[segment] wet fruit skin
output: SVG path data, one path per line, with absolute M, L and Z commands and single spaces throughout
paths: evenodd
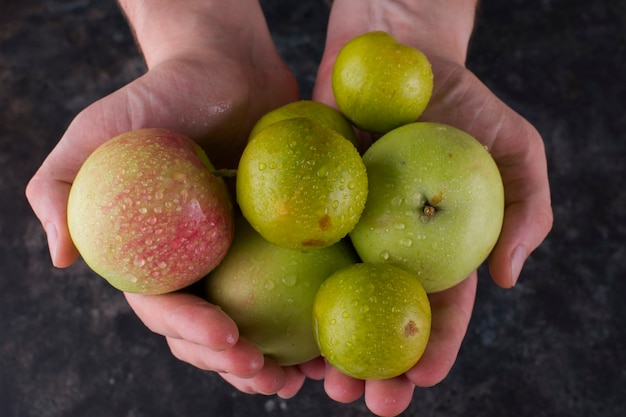
M 357 138 L 353 128 L 349 121 L 338 111 L 331 107 L 323 103 L 311 100 L 300 100 L 285 105 L 267 113 L 256 123 L 250 134 L 250 138 L 254 137 L 260 131 L 271 124 L 281 120 L 299 117 L 304 117 L 320 123 L 336 131 L 357 146 Z
M 298 250 L 310 250 L 334 244 L 347 235 L 359 219 L 367 197 L 367 175 L 360 155 L 352 143 L 333 130 L 306 118 L 293 118 L 274 123 L 262 130 L 247 144 L 239 163 L 236 182 L 237 200 L 243 214 L 253 227 L 267 240 L 277 245 Z
M 374 143 L 363 156 L 369 174 L 369 197 L 361 219 L 349 236 L 363 261 L 393 264 L 417 273 L 428 293 L 445 290 L 462 281 L 486 259 L 500 235 L 504 213 L 504 189 L 498 168 L 486 148 L 474 138 L 460 130 L 444 124 L 417 122 L 393 130 Z
M 116 288 L 123 291 L 148 294 L 166 293 L 183 288 L 199 280 L 217 265 L 225 255 L 232 240 L 233 232 L 233 207 L 224 182 L 211 173 L 212 167 L 206 155 L 191 139 L 178 133 L 163 129 L 141 129 L 120 135 L 106 142 L 94 151 L 82 166 L 73 183 L 68 202 L 68 225 L 73 242 L 87 264 Z
M 322 284 L 316 296 L 313 309 L 313 317 L 316 339 L 322 354 L 333 366 L 343 373 L 358 379 L 369 380 L 387 379 L 403 374 L 416 364 L 424 352 L 430 335 L 431 315 L 429 300 L 418 278 L 412 273 L 391 265 L 359 263 L 337 271 Z
M 208 300 L 223 309 L 236 322 L 241 336 L 257 345 L 264 354 L 283 366 L 298 364 L 312 359 L 320 355 L 313 333 L 312 316 L 313 301 L 320 284 L 336 270 L 355 263 L 358 259 L 354 251 L 346 240 L 318 250 L 305 252 L 279 247 L 265 240 L 241 217 L 237 222 L 235 237 L 231 248 L 222 263 L 207 277 L 206 290 Z
M 433 75 L 430 63 L 425 55 L 416 48 L 398 43 L 391 35 L 380 31 L 366 33 L 351 40 L 341 49 L 333 66 L 332 79 L 332 87 L 335 99 L 340 110 L 355 125 L 363 130 L 376 133 L 385 133 L 404 124 L 416 121 L 428 105 L 433 89 Z

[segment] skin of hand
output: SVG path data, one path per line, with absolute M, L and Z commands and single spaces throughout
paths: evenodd
M 265 112 L 298 98 L 297 85 L 273 46 L 258 3 L 254 0 L 210 1 L 189 1 L 182 5 L 164 0 L 120 1 L 148 63 L 148 73 L 89 107 L 79 114 L 27 186 L 27 198 L 46 231 L 53 263 L 62 268 L 76 261 L 78 254 L 69 237 L 65 216 L 68 194 L 74 177 L 85 158 L 102 142 L 120 133 L 142 127 L 166 127 L 184 132 L 201 144 L 217 167 L 233 167 L 253 123 Z M 319 72 L 313 98 L 334 105 L 329 76 L 337 52 L 350 38 L 371 30 L 387 30 L 404 43 L 412 44 L 428 54 L 435 73 L 435 91 L 428 109 L 421 119 L 448 123 L 469 132 L 488 146 L 501 169 L 505 181 L 506 209 L 504 230 L 489 262 L 492 275 L 497 284 L 507 288 L 515 284 L 525 258 L 545 238 L 552 221 L 543 144 L 535 128 L 502 103 L 464 67 L 466 50 L 473 23 L 475 2 L 460 0 L 451 1 L 442 8 L 439 3 L 416 1 L 335 0 L 330 18 L 326 48 Z M 273 394 L 288 398 L 298 392 L 305 378 L 325 379 L 325 388 L 330 398 L 347 403 L 364 395 L 367 406 L 377 415 L 397 415 L 410 404 L 414 387 L 435 385 L 450 371 L 469 323 L 475 295 L 477 278 L 475 272 L 458 286 L 430 297 L 433 313 L 431 340 L 422 360 L 405 375 L 386 381 L 358 381 L 339 373 L 320 358 L 298 366 L 282 368 L 270 360 L 265 360 L 258 349 L 239 337 L 235 323 L 218 308 L 187 292 L 153 296 L 126 294 L 127 301 L 147 327 L 166 338 L 174 356 L 199 368 L 220 372 L 223 378 L 243 392 Z M 190 24 L 167 27 L 168 23 L 182 20 Z M 437 27 L 457 29 L 437 32 Z
M 326 45 L 313 94 L 314 99 L 336 107 L 330 81 L 333 63 L 341 47 L 352 38 L 369 31 L 382 30 L 394 35 L 399 42 L 416 47 L 426 54 L 432 64 L 434 75 L 434 91 L 430 102 L 420 120 L 447 123 L 466 131 L 488 147 L 501 172 L 505 190 L 505 218 L 501 235 L 489 259 L 489 269 L 495 283 L 504 288 L 514 287 L 527 256 L 544 240 L 552 226 L 553 216 L 551 206 L 546 157 L 542 138 L 533 126 L 501 101 L 474 75 L 465 66 L 467 48 L 473 27 L 476 1 L 454 0 L 448 2 L 414 1 L 335 0 L 330 16 Z M 313 370 L 314 363 L 301 369 L 318 377 L 324 372 L 326 393 L 339 402 L 351 402 L 364 395 L 367 406 L 374 413 L 381 416 L 394 416 L 405 410 L 410 403 L 415 386 L 432 386 L 442 381 L 452 368 L 468 326 L 476 294 L 477 276 L 475 272 L 452 289 L 429 295 L 432 309 L 432 333 L 425 354 L 413 368 L 400 377 L 382 381 L 361 381 L 345 376 L 326 363 L 324 371 L 320 364 Z M 361 141 L 367 144 L 376 139 L 361 131 Z
M 297 82 L 278 54 L 270 36 L 261 8 L 256 0 L 231 0 L 227 2 L 202 0 L 180 3 L 167 0 L 128 0 L 119 2 L 134 31 L 148 67 L 145 74 L 112 94 L 94 103 L 76 116 L 56 146 L 44 161 L 27 186 L 26 196 L 46 231 L 53 264 L 58 267 L 70 266 L 79 255 L 70 238 L 66 218 L 67 200 L 72 182 L 84 160 L 103 142 L 123 132 L 144 127 L 165 127 L 185 133 L 199 143 L 217 168 L 234 168 L 253 124 L 266 112 L 299 98 Z M 220 372 L 225 379 L 244 392 L 275 393 L 287 397 L 296 394 L 306 377 L 297 367 L 282 368 L 270 360 L 264 360 L 262 353 L 252 344 L 239 337 L 235 323 L 218 308 L 190 293 L 178 292 L 156 296 L 125 294 L 130 306 L 149 329 L 165 337 L 172 352 L 176 357 L 199 368 Z

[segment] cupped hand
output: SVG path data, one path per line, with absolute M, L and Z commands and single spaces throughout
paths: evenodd
M 47 233 L 52 263 L 58 267 L 66 267 L 73 263 L 79 255 L 70 238 L 66 218 L 67 200 L 72 182 L 85 159 L 104 141 L 126 131 L 147 127 L 169 128 L 186 134 L 202 145 L 215 166 L 234 168 L 252 126 L 264 113 L 299 98 L 296 80 L 277 54 L 267 30 L 261 30 L 250 39 L 241 39 L 241 32 L 236 36 L 220 38 L 212 49 L 196 49 L 182 50 L 159 61 L 150 60 L 149 69 L 145 74 L 114 93 L 96 102 L 76 116 L 61 139 L 30 181 L 26 191 L 28 200 Z M 295 368 L 281 368 L 269 360 L 265 361 L 260 351 L 250 343 L 240 338 L 235 323 L 218 308 L 189 293 L 179 292 L 154 296 L 126 294 L 127 300 L 138 316 L 151 330 L 166 337 L 168 345 L 175 356 L 200 368 L 220 372 L 230 383 L 247 392 L 279 393 L 285 397 L 295 394 L 304 380 L 304 375 Z
M 411 45 L 425 52 L 432 65 L 434 74 L 434 88 L 430 103 L 420 120 L 445 123 L 466 131 L 487 147 L 500 169 L 505 191 L 505 216 L 501 235 L 489 258 L 489 267 L 492 278 L 500 286 L 505 288 L 514 287 L 526 258 L 545 239 L 552 225 L 552 214 L 544 145 L 539 133 L 531 124 L 496 97 L 464 64 L 465 50 L 433 47 L 429 48 L 421 32 L 410 26 L 394 25 L 394 21 L 383 13 L 377 13 L 381 18 L 373 21 L 365 19 L 351 23 L 331 17 L 325 50 L 312 98 L 336 107 L 331 86 L 332 66 L 341 47 L 352 38 L 371 30 L 386 30 L 396 36 L 400 42 Z M 432 386 L 444 379 L 453 366 L 469 323 L 475 299 L 477 276 L 476 272 L 452 289 L 429 295 L 432 307 L 432 334 L 424 355 L 417 365 L 400 377 L 384 381 L 360 381 L 350 378 L 327 365 L 325 373 L 325 387 L 329 396 L 341 402 L 350 402 L 363 395 L 370 410 L 381 416 L 393 416 L 403 411 L 411 402 L 414 386 Z M 334 5 L 333 12 L 338 16 L 345 14 L 345 10 L 335 11 L 343 6 L 356 7 L 356 3 L 347 0 Z M 366 145 L 377 138 L 364 132 L 360 132 L 361 141 Z M 400 18 L 397 22 L 404 22 L 406 18 Z M 411 31 L 403 31 L 407 27 L 411 27 Z

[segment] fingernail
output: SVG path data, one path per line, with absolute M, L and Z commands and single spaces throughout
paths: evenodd
M 527 257 L 526 251 L 521 245 L 515 248 L 512 254 L 511 263 L 511 286 L 515 286 L 517 282 L 522 269 L 524 263 Z
M 51 258 L 53 266 L 57 266 L 55 263 L 56 259 L 57 233 L 56 226 L 52 223 L 47 223 L 45 226 L 45 230 L 47 237 L 48 245 Z

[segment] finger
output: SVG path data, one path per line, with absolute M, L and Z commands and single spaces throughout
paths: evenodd
M 204 346 L 181 339 L 168 337 L 166 339 L 172 353 L 175 357 L 182 361 L 204 370 L 228 373 L 238 377 L 249 378 L 259 373 L 264 365 L 264 360 L 261 352 L 253 344 L 241 338 L 236 345 L 224 351 L 216 351 Z
M 470 320 L 476 293 L 477 279 L 477 274 L 473 273 L 470 277 L 450 289 L 429 295 L 432 313 L 431 334 L 425 352 L 417 364 L 406 373 L 407 377 L 417 386 L 425 387 L 432 386 L 442 381 L 449 373 L 456 359 Z
M 490 272 L 495 282 L 502 287 L 507 288 L 515 285 L 519 277 L 523 264 L 532 251 L 536 249 L 546 237 L 552 227 L 553 219 L 544 145 L 539 133 L 524 119 L 517 122 L 516 135 L 502 140 L 502 142 L 511 142 L 509 151 L 515 158 L 507 158 L 498 154 L 506 152 L 494 149 L 494 156 L 499 163 L 505 188 L 505 214 L 503 226 L 499 239 L 490 256 L 489 262 Z
M 314 359 L 299 365 L 298 366 L 303 374 L 307 377 L 314 380 L 320 380 L 324 379 L 326 370 L 326 363 L 323 357 L 319 356 Z
M 365 384 L 365 402 L 369 410 L 378 416 L 385 417 L 396 416 L 404 411 L 411 403 L 415 386 L 405 375 L 385 380 L 368 380 Z
M 362 396 L 365 391 L 365 381 L 356 379 L 343 374 L 328 363 L 326 366 L 326 375 L 324 381 L 324 388 L 328 396 L 332 399 L 338 402 L 345 403 L 353 402 Z
M 220 373 L 220 376 L 236 388 L 245 393 L 252 394 L 260 394 L 269 395 L 276 394 L 284 388 L 287 381 L 287 376 L 284 370 L 275 361 L 266 358 L 264 365 L 259 371 L 249 378 L 244 378 L 228 373 Z
M 54 266 L 60 268 L 67 267 L 76 261 L 79 254 L 73 243 L 68 230 L 66 217 L 68 197 L 71 185 L 66 182 L 57 180 L 49 176 L 47 167 L 42 167 L 31 180 L 26 189 L 26 197 L 33 210 L 40 221 L 46 233 L 51 260 Z
M 125 130 L 126 126 L 118 122 L 117 114 L 126 114 L 126 104 L 121 90 L 96 102 L 79 113 L 74 119 L 63 136 L 30 181 L 26 188 L 26 196 L 33 210 L 46 231 L 52 263 L 57 267 L 68 267 L 78 258 L 79 254 L 71 239 L 67 223 L 67 203 L 72 183 L 80 168 L 86 159 L 101 143 Z
M 222 351 L 230 348 L 236 344 L 239 337 L 237 326 L 231 318 L 219 308 L 194 295 L 180 292 L 161 294 L 162 295 L 146 295 L 125 293 L 126 298 L 131 307 L 146 326 L 155 333 L 171 338 L 185 340 L 201 346 L 205 346 L 214 351 Z
M 304 373 L 296 366 L 283 367 L 286 379 L 284 386 L 277 393 L 278 396 L 285 399 L 291 398 L 299 392 L 303 385 L 305 381 L 306 377 Z

